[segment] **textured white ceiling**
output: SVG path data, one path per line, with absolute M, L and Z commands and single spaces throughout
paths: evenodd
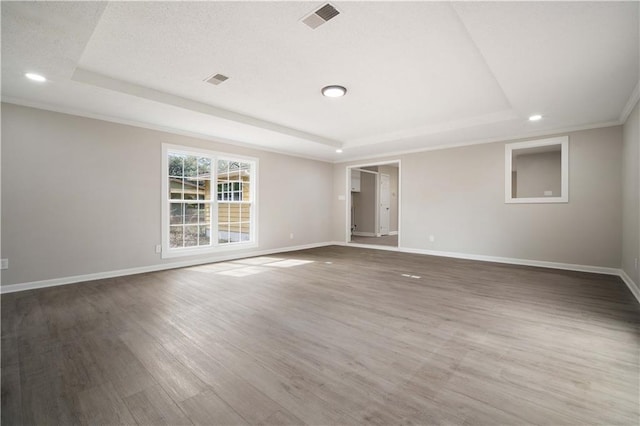
M 60 2 L 2 3 L 2 99 L 9 101 L 256 145 L 262 148 L 333 161 L 427 148 L 526 136 L 568 129 L 619 123 L 627 105 L 637 99 L 639 51 L 638 2 L 507 3 L 499 2 L 436 3 L 432 2 L 331 2 L 342 13 L 313 31 L 299 21 L 324 2 Z M 337 83 L 349 88 L 346 97 L 334 100 L 320 96 L 321 87 Z M 52 80 L 40 86 L 22 78 L 26 71 L 39 71 Z M 202 81 L 216 72 L 231 78 L 217 87 Z M 532 124 L 526 120 L 531 113 L 543 113 L 544 120 Z M 340 145 L 345 153 L 334 153 Z

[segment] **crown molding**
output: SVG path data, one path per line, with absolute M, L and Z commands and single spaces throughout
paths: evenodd
M 238 146 L 243 148 L 273 153 L 303 159 L 331 163 L 329 159 L 293 153 L 231 139 L 195 132 L 187 131 L 140 121 L 120 118 L 101 114 L 93 113 L 57 105 L 50 104 L 18 98 L 3 96 L 1 102 L 26 107 L 86 118 L 135 127 L 177 135 L 195 138 L 208 141 Z
M 636 84 L 634 89 L 631 93 L 622 111 L 618 120 L 620 124 L 624 124 L 627 120 L 630 114 L 640 98 L 640 82 Z
M 388 157 L 432 151 L 478 145 L 503 142 L 510 142 L 548 136 L 550 137 L 560 135 L 566 133 L 603 128 L 618 126 L 623 123 L 617 121 L 612 121 L 562 128 L 536 132 L 513 134 L 492 138 L 474 140 L 457 143 L 445 144 L 429 146 L 407 150 L 401 150 L 367 156 L 366 155 L 349 157 L 349 158 L 332 161 L 335 164 L 349 163 L 355 161 L 384 159 Z M 349 147 L 345 147 L 346 152 Z

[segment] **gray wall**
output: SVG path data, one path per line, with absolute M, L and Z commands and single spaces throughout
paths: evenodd
M 376 195 L 376 184 L 375 186 L 376 177 L 373 173 L 361 172 L 361 192 L 353 192 L 353 204 L 355 211 L 355 220 L 356 228 L 354 232 L 375 233 L 375 217 Z
M 332 164 L 308 160 L 167 133 L 7 104 L 2 104 L 2 257 L 9 259 L 9 268 L 2 273 L 2 285 L 28 282 L 198 259 L 193 257 L 162 260 L 153 250 L 161 241 L 161 143 L 198 147 L 259 158 L 259 249 L 263 250 L 330 241 L 331 227 L 331 211 L 327 202 L 332 194 Z M 199 258 L 215 259 L 214 254 Z
M 635 284 L 640 287 L 640 273 L 635 267 L 635 259 L 640 258 L 640 147 L 640 107 L 637 103 L 626 122 L 623 129 L 623 160 L 622 169 L 623 205 L 622 214 L 623 218 L 622 233 L 622 268 Z
M 619 268 L 621 263 L 621 206 L 622 126 L 569 133 L 569 203 L 549 204 L 504 204 L 504 142 L 422 152 L 379 159 L 380 161 L 401 159 L 401 243 L 403 248 L 410 248 L 597 266 Z M 344 241 L 344 201 L 338 201 L 338 195 L 344 194 L 345 169 L 349 162 L 334 165 L 333 240 Z M 429 242 L 428 235 L 435 235 L 435 242 Z
M 521 155 L 515 158 L 515 169 L 517 173 L 515 178 L 516 198 L 526 198 L 545 197 L 544 193 L 549 190 L 552 191 L 552 196 L 557 197 L 561 196 L 561 151 Z

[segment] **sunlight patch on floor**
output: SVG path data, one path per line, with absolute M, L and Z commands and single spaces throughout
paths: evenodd
M 264 267 L 258 266 L 247 266 L 234 269 L 218 272 L 219 275 L 223 275 L 237 277 L 243 277 L 258 274 L 264 272 L 269 269 Z
M 272 266 L 281 268 L 285 268 L 302 265 L 310 263 L 313 263 L 313 261 L 306 260 L 302 260 L 290 259 L 289 260 L 285 260 L 268 264 L 267 266 Z

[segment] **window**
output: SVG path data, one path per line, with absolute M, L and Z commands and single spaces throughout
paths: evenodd
M 242 201 L 243 182 L 237 181 L 239 182 L 218 183 L 218 200 L 233 201 Z
M 228 155 L 182 147 L 163 145 L 163 257 L 170 257 L 216 251 L 233 247 L 243 248 L 256 243 L 255 232 L 256 223 L 255 204 L 255 181 L 257 160 L 245 158 L 234 158 Z

